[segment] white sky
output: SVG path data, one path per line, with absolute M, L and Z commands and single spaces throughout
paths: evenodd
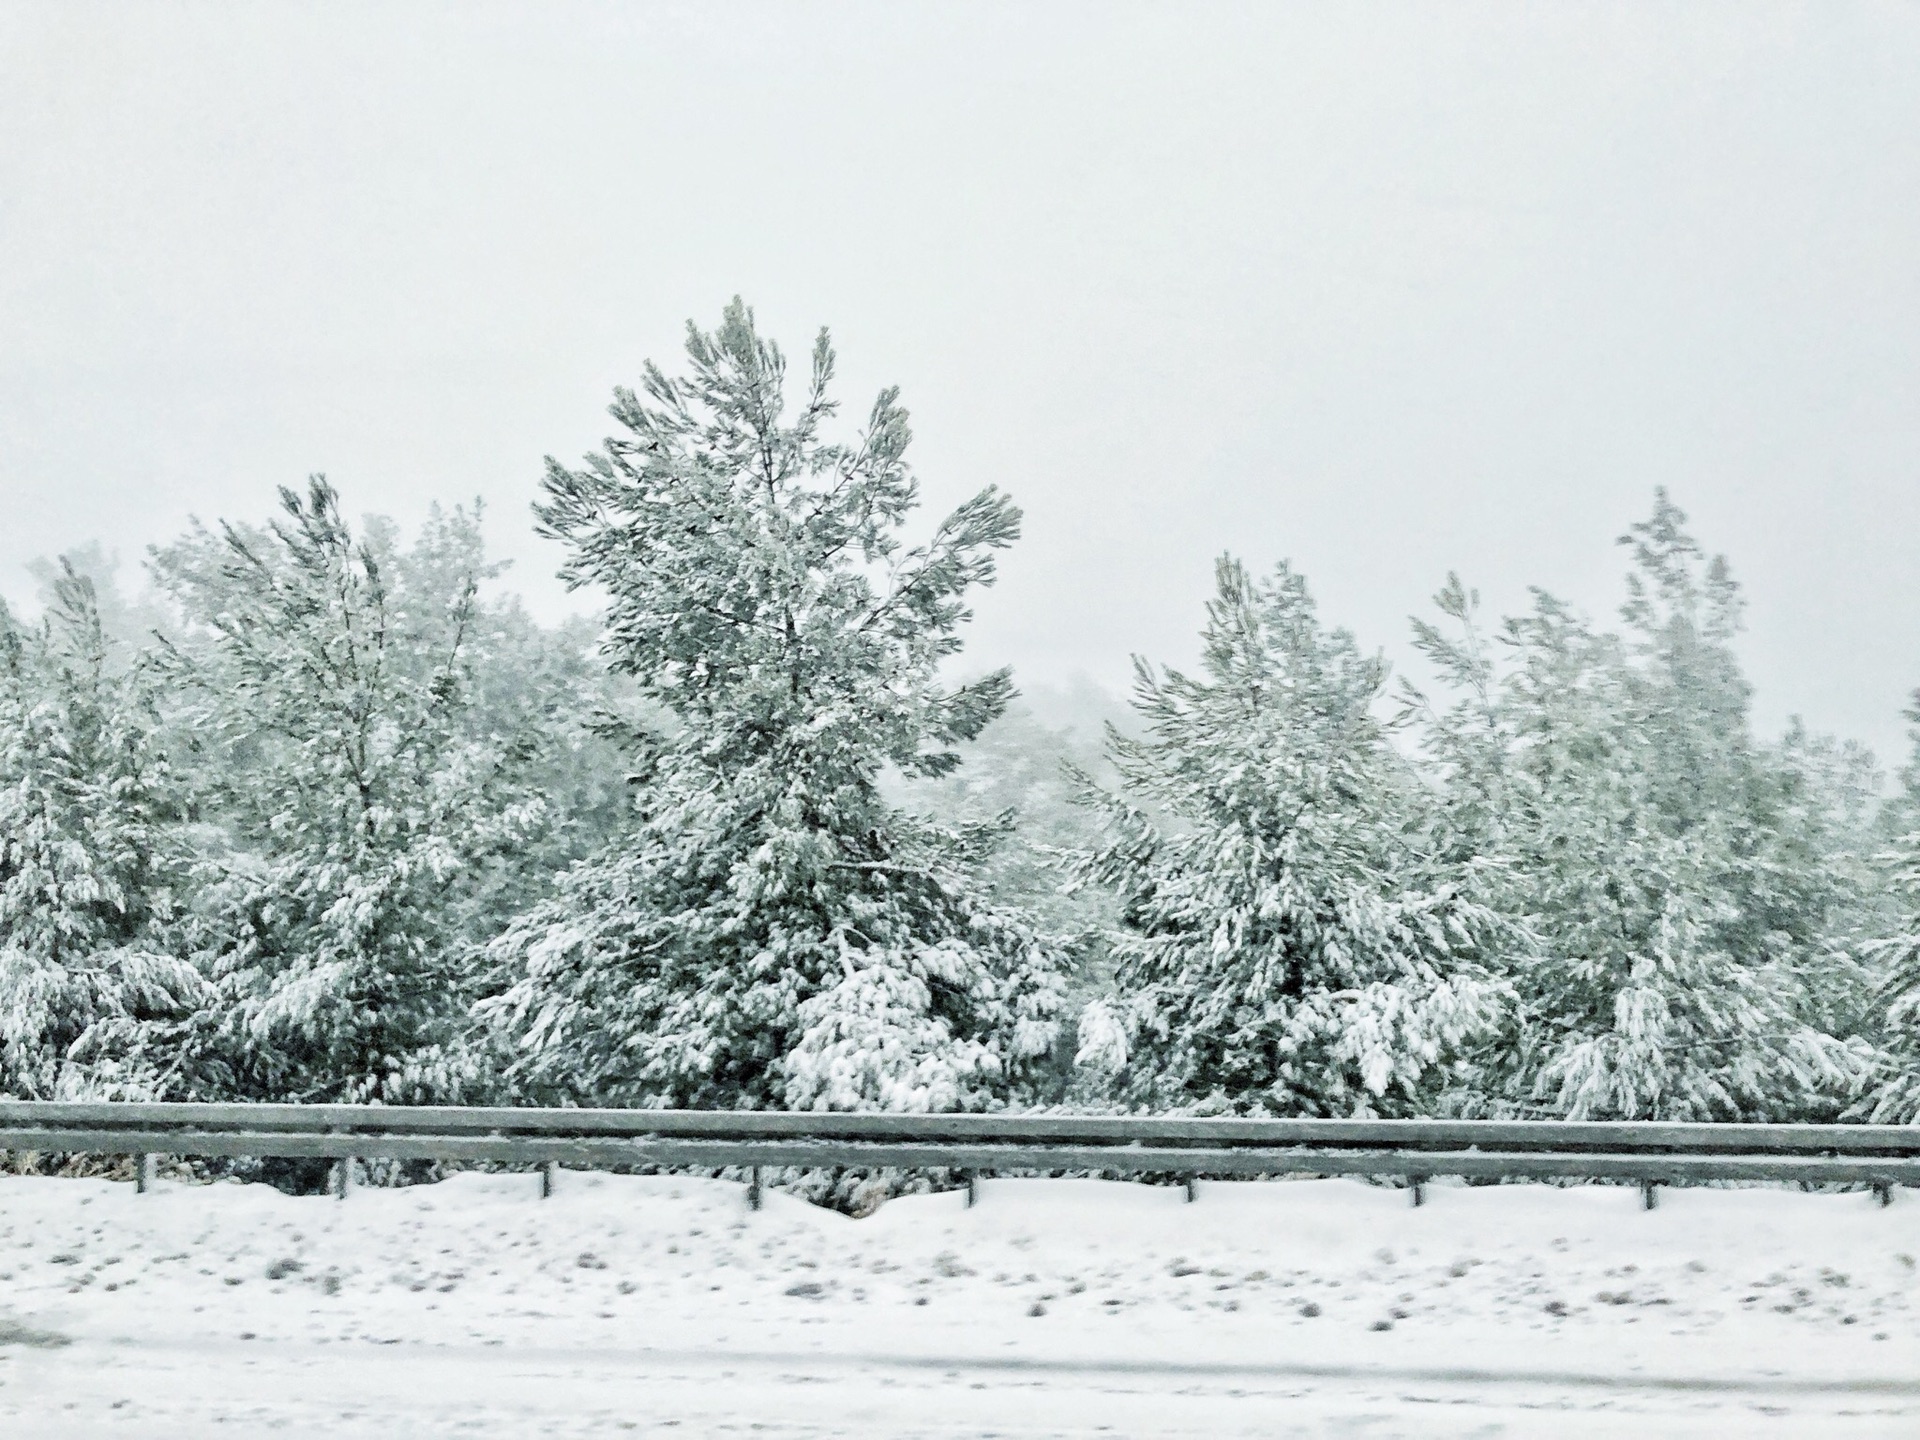
M 518 587 L 547 615 L 570 607 L 526 515 L 547 452 L 572 460 L 608 432 L 607 393 L 740 291 L 793 353 L 831 324 L 854 417 L 884 382 L 903 385 L 929 500 L 943 506 L 995 480 L 1027 508 L 1027 535 L 980 606 L 970 656 L 1051 683 L 1078 671 L 1123 686 L 1129 653 L 1190 658 L 1215 553 L 1300 563 L 1330 616 L 1404 660 L 1406 619 L 1455 567 L 1505 609 L 1540 582 L 1603 614 L 1619 600 L 1618 534 L 1666 483 L 1749 590 L 1748 661 L 1768 729 L 1793 712 L 1897 755 L 1920 658 L 1920 7 L 1911 4 L 1116 5 L 109 5 L 0 3 L 0 595 L 29 597 L 25 562 L 97 536 L 131 563 L 193 515 L 261 518 L 276 486 L 325 470 L 351 505 L 416 520 L 430 500 L 485 496 Z

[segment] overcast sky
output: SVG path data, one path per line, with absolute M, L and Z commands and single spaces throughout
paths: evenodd
M 607 395 L 739 291 L 793 353 L 831 325 L 853 416 L 883 383 L 903 386 L 928 499 L 941 506 L 996 481 L 1026 507 L 1026 536 L 979 607 L 970 654 L 1034 680 L 1125 684 L 1129 654 L 1188 659 L 1217 552 L 1303 566 L 1328 615 L 1403 662 L 1408 617 L 1454 568 L 1508 610 L 1537 582 L 1607 615 L 1620 600 L 1619 535 L 1665 483 L 1748 588 L 1746 655 L 1768 730 L 1792 714 L 1899 754 L 1903 697 L 1920 682 L 1920 5 L 1811 4 L 1023 5 L 109 5 L 0 3 L 0 595 L 30 597 L 25 562 L 97 536 L 132 565 L 193 515 L 263 518 L 276 487 L 324 470 L 354 508 L 418 519 L 429 501 L 486 497 L 494 543 L 541 614 L 570 608 L 527 515 L 546 452 L 571 460 L 608 433 Z

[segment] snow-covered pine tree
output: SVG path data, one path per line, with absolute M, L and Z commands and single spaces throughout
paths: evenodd
M 1805 916 L 1796 932 L 1817 937 L 1806 949 L 1794 1000 L 1795 1014 L 1813 1030 L 1845 1040 L 1856 1050 L 1874 1045 L 1882 1011 L 1877 994 L 1879 974 L 1870 946 L 1897 913 L 1897 898 L 1889 892 L 1882 863 L 1885 776 L 1871 749 L 1859 742 L 1811 732 L 1794 716 L 1781 740 L 1757 746 L 1758 767 L 1767 780 L 1761 817 L 1770 830 L 1764 839 L 1777 869 L 1800 877 L 1790 891 L 1792 910 Z M 1816 1092 L 1802 1117 L 1809 1120 L 1833 1118 L 1833 1093 Z
M 122 1041 L 129 1026 L 176 1036 L 208 998 L 198 973 L 170 953 L 184 858 L 179 839 L 180 795 L 159 743 L 147 670 L 131 662 L 112 664 L 92 583 L 64 563 L 52 578 L 47 613 L 40 626 L 23 629 L 0 604 L 0 1095 L 35 1099 L 165 1094 L 172 1082 L 165 1070 L 128 1062 Z
M 84 580 L 92 587 L 92 605 L 106 650 L 106 670 L 110 675 L 135 666 L 152 649 L 156 635 L 165 630 L 170 618 L 153 596 L 129 594 L 120 583 L 121 560 L 95 539 L 72 547 L 55 558 L 37 557 L 23 567 L 35 582 L 42 613 L 54 613 L 63 607 L 61 593 L 70 575 Z
M 1499 637 L 1511 663 L 1500 667 L 1475 622 L 1472 599 L 1454 579 L 1436 601 L 1457 626 L 1457 638 L 1417 623 L 1416 641 L 1457 696 L 1443 713 L 1426 708 L 1428 755 L 1438 763 L 1456 845 L 1500 861 L 1503 908 L 1533 933 L 1535 945 L 1515 952 L 1516 1030 L 1481 1080 L 1489 1096 L 1575 1118 L 1831 1118 L 1861 1079 L 1867 1048 L 1823 1028 L 1840 988 L 1857 984 L 1857 964 L 1840 942 L 1857 897 L 1812 760 L 1792 745 L 1772 751 L 1751 741 L 1747 688 L 1730 645 L 1741 618 L 1738 592 L 1723 559 L 1705 560 L 1664 490 L 1651 517 L 1621 540 L 1633 553 L 1624 637 L 1597 631 L 1560 602 L 1537 590 L 1532 613 L 1506 622 Z
M 1258 583 L 1235 560 L 1222 559 L 1205 629 L 1201 674 L 1193 677 L 1137 662 L 1136 700 L 1145 736 L 1108 738 L 1122 784 L 1116 793 L 1087 787 L 1109 830 L 1107 846 L 1086 860 L 1087 876 L 1117 889 L 1121 910 L 1115 995 L 1082 1015 L 1082 1057 L 1113 1069 L 1119 1097 L 1138 1104 L 1211 1106 L 1254 1114 L 1352 1116 L 1421 1113 L 1451 1087 L 1465 1047 L 1494 1024 L 1501 996 L 1484 978 L 1485 950 L 1503 943 L 1501 920 L 1477 898 L 1482 881 L 1472 863 L 1449 863 L 1434 851 L 1420 792 L 1372 710 L 1387 671 L 1343 630 L 1323 631 L 1303 579 L 1286 565 Z
M 315 476 L 304 495 L 282 489 L 282 515 L 265 527 L 200 528 L 152 556 L 152 571 L 185 620 L 168 665 L 179 695 L 181 733 L 199 754 L 200 804 L 207 822 L 192 923 L 195 960 L 218 991 L 202 1065 L 216 1094 L 263 1099 L 416 1102 L 470 1098 L 494 1079 L 462 1042 L 504 864 L 541 822 L 542 809 L 520 782 L 537 737 L 476 726 L 472 670 L 488 629 L 477 587 L 487 572 L 473 515 L 435 513 L 416 548 L 402 553 L 382 523 L 356 542 L 332 486 Z
M 940 775 L 958 763 L 952 745 L 977 735 L 1013 693 L 1005 670 L 956 688 L 940 682 L 940 666 L 958 651 L 967 591 L 994 578 L 996 552 L 1017 538 L 1019 512 L 993 487 L 962 504 L 922 547 L 905 548 L 899 532 L 919 500 L 905 457 L 910 430 L 894 389 L 882 392 L 856 440 L 824 439 L 835 356 L 823 330 L 799 408 L 788 419 L 785 359 L 736 298 L 713 334 L 689 325 L 685 379 L 647 365 L 643 397 L 621 389 L 611 412 L 624 431 L 575 471 L 549 461 L 541 523 L 572 549 L 565 578 L 608 595 L 606 656 L 668 720 L 635 742 L 644 778 L 635 833 L 569 873 L 553 901 L 529 911 L 493 947 L 513 983 L 486 1011 L 515 1038 L 525 1081 L 543 1093 L 635 1106 L 925 1110 L 976 1108 L 1020 1097 L 1025 1074 L 1056 1036 L 1060 960 L 1023 916 L 987 903 L 975 875 L 978 837 L 920 822 L 885 802 L 876 784 L 884 766 Z
M 1912 758 L 1902 775 L 1903 789 L 1885 808 L 1897 834 L 1881 857 L 1893 903 L 1892 923 L 1868 950 L 1880 978 L 1884 1017 L 1881 1027 L 1882 1059 L 1866 1118 L 1879 1123 L 1920 1124 L 1920 691 L 1916 691 L 1907 717 L 1914 722 Z

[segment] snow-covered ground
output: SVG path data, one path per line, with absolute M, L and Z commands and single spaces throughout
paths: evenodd
M 564 1173 L 546 1201 L 534 1175 L 463 1175 L 434 1186 L 295 1199 L 258 1185 L 162 1183 L 145 1197 L 123 1182 L 0 1178 L 0 1435 L 186 1436 L 228 1426 L 293 1434 L 1242 1435 L 1920 1435 L 1920 1199 L 1752 1190 L 1667 1190 L 1650 1213 L 1632 1188 L 1434 1187 L 1416 1210 L 1404 1192 L 1341 1180 L 1203 1185 L 1194 1205 L 1179 1190 L 1094 1181 L 987 1180 L 973 1210 L 959 1193 L 898 1199 L 859 1220 L 773 1193 L 754 1214 L 740 1186 L 718 1180 Z

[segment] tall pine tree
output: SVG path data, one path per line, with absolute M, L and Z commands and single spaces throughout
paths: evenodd
M 1839 990 L 1858 983 L 1857 960 L 1843 942 L 1857 894 L 1806 744 L 1770 749 L 1751 740 L 1747 686 L 1730 645 L 1740 623 L 1740 596 L 1723 559 L 1704 557 L 1677 507 L 1659 491 L 1653 515 L 1621 540 L 1633 556 L 1623 636 L 1599 631 L 1543 591 L 1528 615 L 1507 621 L 1499 637 L 1509 663 L 1501 664 L 1476 623 L 1472 600 L 1455 579 L 1437 598 L 1455 633 L 1417 623 L 1416 640 L 1456 695 L 1444 712 L 1425 707 L 1429 754 L 1439 762 L 1455 845 L 1501 861 L 1504 908 L 1531 931 L 1535 944 L 1515 953 L 1516 1025 L 1482 1083 L 1493 1100 L 1577 1118 L 1678 1119 L 1831 1118 L 1861 1081 L 1867 1047 L 1832 1033 Z
M 959 648 L 967 592 L 994 579 L 996 553 L 1017 538 L 1019 512 L 993 487 L 962 504 L 917 548 L 900 538 L 919 493 L 905 459 L 909 423 L 893 389 L 880 394 L 857 439 L 827 440 L 835 354 L 822 331 L 797 410 L 788 415 L 785 360 L 737 298 L 712 334 L 689 325 L 684 379 L 647 365 L 642 396 L 621 389 L 611 411 L 623 431 L 577 470 L 549 461 L 541 523 L 572 550 L 565 578 L 608 595 L 606 654 L 662 719 L 632 734 L 640 804 L 634 832 L 567 875 L 556 898 L 521 917 L 493 948 L 510 985 L 487 1009 L 520 1049 L 520 1077 L 538 1092 L 642 1106 L 936 1110 L 982 1107 L 1014 1098 L 1056 1035 L 1060 960 L 1022 915 L 987 902 L 976 872 L 984 837 L 920 822 L 886 803 L 877 784 L 884 767 L 937 776 L 958 764 L 952 746 L 976 736 L 1013 694 L 1006 671 L 953 687 L 939 673 Z

